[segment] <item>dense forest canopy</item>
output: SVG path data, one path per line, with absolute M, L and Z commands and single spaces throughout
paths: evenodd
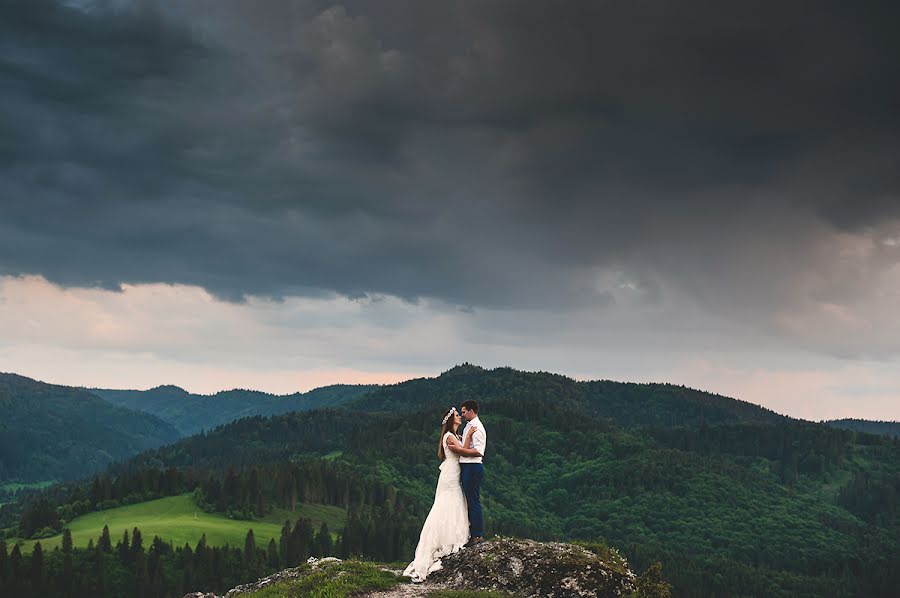
M 72 480 L 92 474 L 114 461 L 177 440 L 181 436 L 171 425 L 154 416 L 115 406 L 82 389 L 43 383 L 13 374 L 0 374 L 0 488 L 7 482 L 27 483 L 48 480 Z
M 900 567 L 900 440 L 785 417 L 753 405 L 676 386 L 577 382 L 559 375 L 460 366 L 438 377 L 382 387 L 337 409 L 243 419 L 111 465 L 105 474 L 87 483 L 50 488 L 36 493 L 41 499 L 8 505 L 0 511 L 0 525 L 38 528 L 51 511 L 59 516 L 58 529 L 80 509 L 90 509 L 189 490 L 205 508 L 252 520 L 267 509 L 307 498 L 347 508 L 351 515 L 337 540 L 374 558 L 409 560 L 421 522 L 433 497 L 437 463 L 438 422 L 448 407 L 470 397 L 478 401 L 489 436 L 483 497 L 489 533 L 606 543 L 620 548 L 639 572 L 658 560 L 676 595 L 885 595 L 898 586 Z M 387 535 L 386 520 L 394 534 L 390 542 L 370 544 L 372 537 Z

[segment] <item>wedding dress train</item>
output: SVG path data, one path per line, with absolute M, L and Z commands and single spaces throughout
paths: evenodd
M 441 568 L 441 557 L 456 552 L 465 545 L 469 538 L 469 525 L 466 502 L 460 482 L 460 471 L 459 456 L 448 449 L 447 440 L 453 433 L 447 432 L 442 440 L 444 448 L 445 460 L 441 463 L 434 503 L 424 523 L 416 550 L 414 559 L 402 574 L 416 581 L 422 581 L 432 572 Z

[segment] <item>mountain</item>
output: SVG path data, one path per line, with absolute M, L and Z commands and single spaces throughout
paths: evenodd
M 176 386 L 166 385 L 144 391 L 130 390 L 90 389 L 90 392 L 113 404 L 154 415 L 171 424 L 185 437 L 245 417 L 278 415 L 294 411 L 305 411 L 337 406 L 358 399 L 379 386 L 375 385 L 334 385 L 318 388 L 305 393 L 297 393 L 281 396 L 258 391 L 238 389 L 207 395 L 192 394 Z
M 505 368 L 491 370 L 465 365 L 439 375 L 383 387 L 338 409 L 243 419 L 202 435 L 188 438 L 113 466 L 109 475 L 117 477 L 163 466 L 188 471 L 256 471 L 270 502 L 285 501 L 284 477 L 273 464 L 288 463 L 300 456 L 355 468 L 359 476 L 390 485 L 412 500 L 414 514 L 426 513 L 433 499 L 439 422 L 449 406 L 468 398 L 478 400 L 489 437 L 483 498 L 489 532 L 549 540 L 604 541 L 619 547 L 640 571 L 659 560 L 677 595 L 821 595 L 886 594 L 900 582 L 900 443 L 888 438 L 857 434 L 821 424 L 788 418 L 745 402 L 676 386 L 574 381 L 556 374 L 522 372 Z
M 0 484 L 12 481 L 26 483 L 51 479 L 68 480 L 83 477 L 102 469 L 112 462 L 176 440 L 181 436 L 171 425 L 153 416 L 117 407 L 82 389 L 44 383 L 14 374 L 0 373 Z
M 825 421 L 824 423 L 832 427 L 872 434 L 884 435 L 896 438 L 900 438 L 900 422 L 892 421 L 876 421 L 857 419 L 840 419 Z
M 770 424 L 787 423 L 792 419 L 751 403 L 671 384 L 641 384 L 606 381 L 579 382 L 566 376 L 544 372 L 524 372 L 505 367 L 488 370 L 469 363 L 452 368 L 435 378 L 423 378 L 377 388 L 360 400 L 348 403 L 346 407 L 367 411 L 393 411 L 429 408 L 445 410 L 467 399 L 482 401 L 536 401 L 552 409 L 577 409 L 624 427 L 649 426 L 679 426 L 694 427 L 727 423 Z
M 77 489 L 51 488 L 42 494 L 60 511 L 97 507 L 105 500 L 132 500 L 134 487 L 153 487 L 155 492 L 193 492 L 223 513 L 284 507 L 313 493 L 352 508 L 341 538 L 355 542 L 355 553 L 390 560 L 406 560 L 435 493 L 439 423 L 449 407 L 469 398 L 478 400 L 488 435 L 483 499 L 488 533 L 548 540 L 599 542 L 618 547 L 639 572 L 658 561 L 676 596 L 744 595 L 765 596 L 809 596 L 890 595 L 900 584 L 900 441 L 785 417 L 748 403 L 678 386 L 575 381 L 556 374 L 462 365 L 437 376 L 382 387 L 337 408 L 267 417 L 248 417 L 112 465 L 103 477 Z M 6 505 L 0 527 L 12 525 L 18 506 Z M 209 477 L 185 485 L 198 472 Z

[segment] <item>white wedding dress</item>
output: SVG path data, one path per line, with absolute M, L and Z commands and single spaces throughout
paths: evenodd
M 445 458 L 441 465 L 433 506 L 424 523 L 416 550 L 414 559 L 402 574 L 416 581 L 422 581 L 432 572 L 441 568 L 441 557 L 459 551 L 469 540 L 469 525 L 466 500 L 461 487 L 459 456 L 448 449 L 447 440 L 453 433 L 447 432 L 443 438 Z

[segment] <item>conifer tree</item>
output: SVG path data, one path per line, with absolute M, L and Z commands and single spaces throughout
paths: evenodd
M 96 596 L 102 598 L 107 596 L 109 592 L 106 576 L 105 565 L 105 552 L 99 541 L 93 553 L 93 568 Z
M 128 532 L 127 528 L 124 532 L 122 541 L 117 546 L 119 558 L 120 562 L 124 565 L 127 565 L 130 561 L 129 557 L 130 553 L 130 545 Z
M 108 525 L 104 525 L 102 532 L 97 545 L 99 549 L 106 553 L 111 553 L 112 549 L 110 534 L 109 530 Z
M 276 570 L 280 569 L 279 557 L 279 553 L 278 548 L 273 537 L 270 541 L 267 547 L 267 565 L 269 569 Z
M 286 567 L 296 564 L 288 559 L 288 553 L 290 541 L 290 534 L 291 528 L 289 520 L 286 520 L 282 528 L 279 543 L 279 554 L 280 562 Z
M 318 548 L 318 554 L 323 557 L 331 556 L 334 551 L 334 547 L 330 532 L 327 523 L 323 522 L 318 533 L 316 540 L 316 544 Z
M 147 558 L 142 548 L 137 552 L 133 552 L 135 560 L 134 563 L 134 588 L 130 594 L 136 598 L 145 598 L 148 596 L 149 582 L 149 575 L 147 563 Z M 132 544 L 132 549 L 134 548 L 134 544 Z
M 60 581 L 61 592 L 63 596 L 71 596 L 74 579 L 73 563 L 72 561 L 73 543 L 70 528 L 65 528 L 63 532 L 62 542 L 63 562 L 63 568 Z
M 2 585 L 4 581 L 7 577 L 8 559 L 7 548 L 5 540 L 0 539 L 0 585 Z
M 306 518 L 302 518 L 297 521 L 291 534 L 289 546 L 289 560 L 293 563 L 301 563 L 309 557 L 313 538 L 313 532 L 310 520 Z
M 142 536 L 138 527 L 134 527 L 132 531 L 132 538 L 131 547 L 130 551 L 132 560 L 139 554 L 143 554 L 144 550 L 142 544 Z
M 23 588 L 23 559 L 20 547 L 18 543 L 16 543 L 10 553 L 9 562 L 6 581 L 9 588 L 10 595 L 15 596 L 17 592 Z
M 36 594 L 41 595 L 44 593 L 44 589 L 46 574 L 46 568 L 44 560 L 43 550 L 40 542 L 36 542 L 32 550 L 30 577 L 32 588 Z
M 194 553 L 187 542 L 181 551 L 181 563 L 182 567 L 181 584 L 181 590 L 180 594 L 182 595 L 186 592 L 192 592 L 194 589 Z
M 255 572 L 256 566 L 256 547 L 254 534 L 252 528 L 247 531 L 245 539 L 244 549 L 242 557 L 245 571 L 249 573 Z

